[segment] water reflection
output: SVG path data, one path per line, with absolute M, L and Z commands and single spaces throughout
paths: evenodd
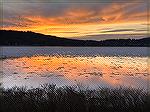
M 113 56 L 104 56 L 106 57 L 100 56 L 89 56 L 85 57 L 85 56 L 57 55 L 51 55 L 49 56 L 40 56 L 24 57 L 8 59 L 3 60 L 3 70 L 2 72 L 4 73 L 3 82 L 4 87 L 10 87 L 15 85 L 20 86 L 25 85 L 31 87 L 31 86 L 36 87 L 40 85 L 40 84 L 49 83 L 54 83 L 58 85 L 56 86 L 73 85 L 77 83 L 81 83 L 85 85 L 90 87 L 105 86 L 115 87 L 118 86 L 130 86 L 135 87 L 146 88 L 149 73 L 148 75 L 147 57 L 131 57 L 119 56 L 121 57 Z

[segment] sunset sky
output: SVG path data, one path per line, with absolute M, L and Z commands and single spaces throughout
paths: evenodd
M 31 31 L 49 35 L 54 35 L 60 37 L 80 39 L 84 39 L 99 40 L 115 38 L 141 38 L 147 36 L 147 29 L 149 24 L 148 21 L 148 3 L 143 0 L 131 0 L 127 2 L 122 2 L 119 0 L 108 0 L 93 0 L 92 2 L 89 0 L 60 0 L 48 0 L 33 0 L 1 0 L 1 4 L 0 8 L 2 11 L 0 22 L 0 28 L 3 29 L 8 30 Z

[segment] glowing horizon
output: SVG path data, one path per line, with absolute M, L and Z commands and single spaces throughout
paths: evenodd
M 0 24 L 0 28 L 6 30 L 31 31 L 48 35 L 52 35 L 60 37 L 71 38 L 88 38 L 88 37 L 92 39 L 94 36 L 105 35 L 103 34 L 110 35 L 108 34 L 119 35 L 125 34 L 128 35 L 147 35 L 148 17 L 149 15 L 147 11 L 147 4 L 146 2 L 140 3 L 116 3 L 112 2 L 104 3 L 90 3 L 92 4 L 86 3 L 43 3 L 25 3 L 21 0 L 22 2 L 17 3 L 5 2 L 3 4 L 3 18 L 0 20 L 2 24 Z M 104 39 L 106 38 L 104 37 L 98 37 Z

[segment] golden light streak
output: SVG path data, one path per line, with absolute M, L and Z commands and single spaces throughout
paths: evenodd
M 2 21 L 4 25 L 0 27 L 1 29 L 10 30 L 11 30 L 31 31 L 61 37 L 79 37 L 88 35 L 113 34 L 146 34 L 147 32 L 148 31 L 143 31 L 137 32 L 131 31 L 105 32 L 100 29 L 110 28 L 114 30 L 134 28 L 134 29 L 138 30 L 146 28 L 148 26 L 142 26 L 141 24 L 147 23 L 147 16 L 149 16 L 149 14 L 147 14 L 146 10 L 143 12 L 137 12 L 139 11 L 132 12 L 132 7 L 133 9 L 135 8 L 141 5 L 141 4 L 132 3 L 131 5 L 130 3 L 120 4 L 113 3 L 101 9 L 91 9 L 85 6 L 81 7 L 66 8 L 64 12 L 63 13 L 56 16 L 48 16 L 46 17 L 41 14 L 42 15 L 34 15 L 29 14 L 27 15 L 23 14 L 19 16 L 14 16 L 14 18 L 8 18 Z M 5 23 L 11 23 L 15 25 L 5 25 Z M 128 8 L 131 8 L 130 11 L 128 11 Z

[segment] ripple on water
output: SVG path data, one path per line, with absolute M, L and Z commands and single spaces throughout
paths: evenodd
M 7 76 L 11 75 L 13 77 L 16 73 L 16 78 L 14 83 L 18 81 L 20 83 L 21 80 L 25 80 L 30 79 L 29 81 L 33 81 L 31 83 L 39 81 L 40 82 L 45 81 L 45 80 L 49 83 L 50 81 L 55 79 L 57 83 L 57 81 L 63 79 L 71 81 L 78 80 L 82 82 L 90 83 L 91 82 L 95 83 L 106 82 L 104 83 L 115 85 L 115 80 L 113 83 L 113 79 L 116 80 L 121 80 L 116 82 L 122 84 L 120 83 L 126 84 L 130 83 L 136 85 L 137 84 L 139 80 L 136 81 L 136 78 L 133 77 L 141 77 L 141 81 L 142 81 L 149 75 L 147 72 L 147 63 L 146 63 L 144 58 L 139 58 L 137 63 L 134 62 L 137 61 L 132 58 L 125 57 L 121 58 L 117 57 L 103 57 L 99 56 L 95 57 L 73 57 L 67 56 L 69 57 L 58 56 L 60 57 L 53 56 L 49 57 L 43 56 L 36 57 L 32 57 L 28 58 L 28 57 L 22 59 L 20 58 L 13 60 L 8 60 L 10 59 L 4 60 L 5 69 L 3 70 L 6 75 Z M 128 79 L 128 81 L 124 82 L 124 78 Z M 0 75 L 4 72 L 0 71 Z M 52 77 L 57 77 L 55 78 L 50 78 Z

